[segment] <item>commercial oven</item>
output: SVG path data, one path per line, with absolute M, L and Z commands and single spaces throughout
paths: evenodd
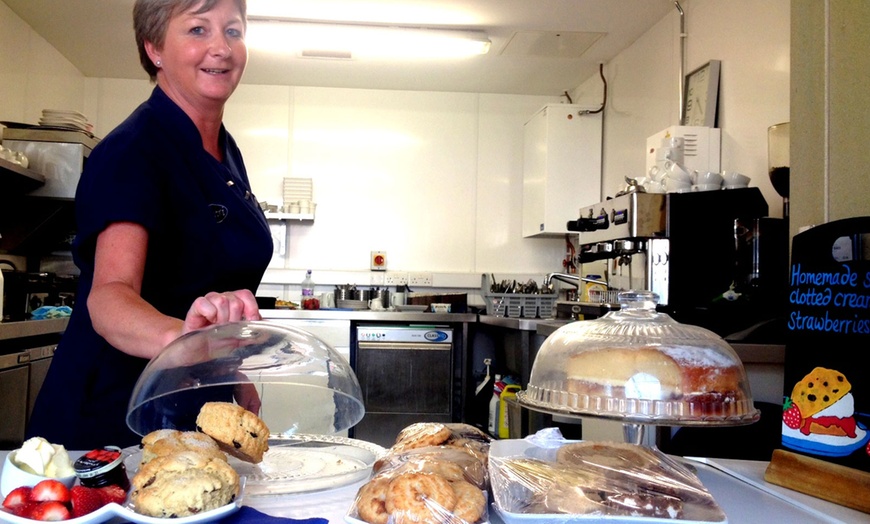
M 356 345 L 354 353 L 354 369 L 361 386 L 366 413 L 362 421 L 350 431 L 354 438 L 374 442 L 387 448 L 394 443 L 396 436 L 401 429 L 415 422 L 451 422 L 453 418 L 453 400 L 454 394 L 453 371 L 454 344 L 453 329 L 445 326 L 417 325 L 392 326 L 376 325 L 361 325 L 356 327 Z

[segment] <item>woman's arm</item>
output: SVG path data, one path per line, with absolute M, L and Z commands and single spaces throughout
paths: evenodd
M 196 299 L 190 308 L 184 321 L 164 315 L 140 296 L 148 244 L 148 233 L 142 226 L 132 223 L 120 222 L 109 225 L 99 236 L 96 243 L 94 281 L 88 300 L 88 305 L 94 329 L 112 345 L 125 353 L 149 359 L 154 357 L 167 345 L 183 334 L 213 324 L 245 320 L 260 320 L 259 311 L 253 294 L 247 290 L 222 293 L 210 293 Z

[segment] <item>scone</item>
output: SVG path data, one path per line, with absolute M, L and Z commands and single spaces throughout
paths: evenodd
M 221 507 L 233 501 L 239 495 L 239 475 L 225 460 L 193 451 L 182 451 L 167 455 L 155 457 L 141 467 L 131 481 L 132 485 L 130 499 L 136 512 L 145 515 L 162 518 L 172 518 L 190 516 Z
M 188 450 L 226 460 L 226 457 L 215 440 L 203 433 L 192 431 L 181 431 L 170 429 L 161 429 L 148 434 L 142 440 L 142 454 L 141 463 L 144 464 L 157 457 Z
M 213 438 L 223 450 L 247 462 L 258 463 L 262 461 L 263 455 L 268 449 L 269 429 L 263 421 L 253 413 L 235 404 L 220 402 L 209 402 L 204 404 L 199 413 L 196 422 L 197 429 Z

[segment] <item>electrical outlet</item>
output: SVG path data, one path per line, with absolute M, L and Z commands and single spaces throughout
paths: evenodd
M 373 286 L 382 286 L 386 285 L 385 278 L 385 273 L 377 271 L 371 271 L 370 284 Z
M 432 273 L 424 272 L 412 272 L 408 274 L 408 286 L 432 286 Z
M 403 272 L 387 271 L 384 276 L 384 285 L 389 286 L 400 286 L 408 284 L 408 273 Z

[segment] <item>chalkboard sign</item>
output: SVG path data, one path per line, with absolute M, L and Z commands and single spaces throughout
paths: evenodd
M 794 237 L 789 271 L 788 308 L 782 432 L 782 448 L 870 472 L 870 379 L 867 362 L 870 355 L 870 217 L 857 217 L 816 226 Z

